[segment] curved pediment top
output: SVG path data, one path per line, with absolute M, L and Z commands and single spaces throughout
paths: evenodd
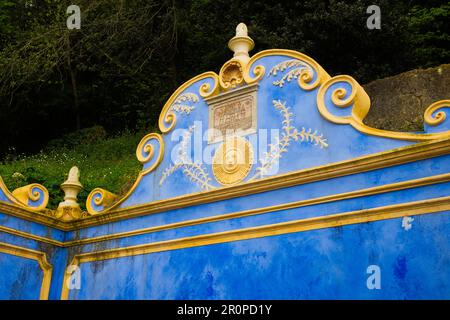
M 338 162 L 366 155 L 382 152 L 422 141 L 450 138 L 450 122 L 446 116 L 450 106 L 450 100 L 439 101 L 430 106 L 424 114 L 425 132 L 393 132 L 370 127 L 364 124 L 364 119 L 370 108 L 370 98 L 359 83 L 350 76 L 342 75 L 332 77 L 311 57 L 296 51 L 280 49 L 265 50 L 250 56 L 248 52 L 254 48 L 254 41 L 248 36 L 246 25 L 240 24 L 236 30 L 236 35 L 227 43 L 235 55 L 222 66 L 218 74 L 210 71 L 200 74 L 181 85 L 170 97 L 163 107 L 158 122 L 161 134 L 153 133 L 145 136 L 138 145 L 136 154 L 143 167 L 134 185 L 124 197 L 120 198 L 105 190 L 97 188 L 90 193 L 87 202 L 88 212 L 92 215 L 215 189 L 286 174 L 304 169 Z

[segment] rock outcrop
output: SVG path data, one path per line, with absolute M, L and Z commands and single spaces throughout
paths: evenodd
M 410 71 L 394 76 L 374 81 L 363 86 L 371 99 L 371 108 L 364 122 L 369 125 L 375 128 L 398 131 L 421 131 L 423 128 L 423 114 L 426 108 L 431 104 L 439 100 L 450 99 L 450 63 L 437 67 L 426 69 L 418 69 Z

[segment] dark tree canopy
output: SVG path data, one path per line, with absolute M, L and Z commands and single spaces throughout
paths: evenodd
M 35 153 L 51 139 L 81 128 L 101 125 L 111 134 L 125 129 L 136 130 L 153 126 L 166 99 L 180 84 L 199 73 L 210 70 L 218 71 L 221 65 L 232 56 L 226 45 L 239 22 L 245 22 L 256 45 L 254 52 L 270 48 L 282 48 L 298 50 L 309 55 L 319 62 L 331 75 L 350 74 L 361 83 L 420 67 L 426 67 L 450 62 L 450 1 L 381 0 L 377 1 L 340 1 L 336 0 L 280 1 L 193 0 L 189 1 L 92 0 L 76 0 L 82 14 L 81 30 L 68 30 L 66 26 L 66 8 L 74 1 L 56 0 L 0 0 L 0 135 L 0 155 L 10 152 L 13 146 L 17 152 Z M 377 4 L 381 9 L 381 30 L 370 30 L 366 28 L 367 6 Z

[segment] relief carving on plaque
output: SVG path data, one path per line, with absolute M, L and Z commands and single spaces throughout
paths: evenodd
M 256 84 L 250 86 L 244 87 L 206 100 L 209 106 L 209 132 L 208 143 L 215 143 L 224 140 L 225 136 L 236 134 L 240 136 L 251 134 L 256 132 L 257 124 L 257 96 L 256 96 L 258 85 Z

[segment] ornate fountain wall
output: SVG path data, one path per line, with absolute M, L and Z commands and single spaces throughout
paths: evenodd
M 143 168 L 129 192 L 120 198 L 104 189 L 94 189 L 89 196 L 84 214 L 70 207 L 57 211 L 45 209 L 49 195 L 43 186 L 33 185 L 9 192 L 0 179 L 0 299 L 194 299 L 411 299 L 450 298 L 450 122 L 447 118 L 450 100 L 435 102 L 424 112 L 425 133 L 409 133 L 380 130 L 363 124 L 371 100 L 355 79 L 344 75 L 332 77 L 313 59 L 299 52 L 278 49 L 262 51 L 250 57 L 247 53 L 254 47 L 244 25 L 238 25 L 237 34 L 228 44 L 235 54 L 217 73 L 206 72 L 188 81 L 176 90 L 163 107 L 159 121 L 160 133 L 149 133 L 138 145 L 136 155 Z

